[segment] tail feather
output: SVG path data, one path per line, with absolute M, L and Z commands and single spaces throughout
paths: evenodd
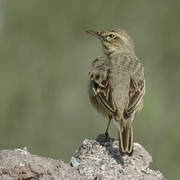
M 119 129 L 119 133 L 118 131 L 119 137 L 119 148 L 121 155 L 128 154 L 130 155 L 132 153 L 133 149 L 133 131 L 131 119 L 130 118 L 126 120 L 125 119 L 125 123 L 119 123 L 121 124 L 118 129 Z

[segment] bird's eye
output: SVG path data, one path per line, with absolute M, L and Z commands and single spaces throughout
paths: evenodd
M 114 36 L 114 34 L 109 34 L 108 36 L 109 38 L 113 38 Z

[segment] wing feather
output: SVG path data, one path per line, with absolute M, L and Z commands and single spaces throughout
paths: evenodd
M 117 110 L 112 96 L 112 91 L 111 87 L 109 83 L 109 76 L 110 66 L 106 60 L 107 59 L 96 59 L 92 64 L 92 69 L 90 72 L 90 88 L 89 86 L 90 92 L 90 96 L 91 102 L 93 99 L 93 106 L 95 103 L 95 106 L 98 110 L 107 112 L 110 115 L 115 114 Z M 97 102 L 94 102 L 95 101 Z
M 143 97 L 145 93 L 145 81 L 143 80 L 139 80 L 139 81 L 131 79 L 130 82 L 129 98 L 129 102 L 127 107 L 126 108 L 125 113 L 125 117 L 127 118 L 132 114 L 135 112 L 140 111 L 142 109 L 143 105 Z

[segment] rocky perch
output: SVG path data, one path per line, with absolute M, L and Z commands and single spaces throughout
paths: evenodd
M 117 179 L 126 180 L 165 180 L 165 177 L 158 171 L 153 170 L 149 168 L 150 163 L 152 162 L 152 158 L 149 153 L 145 150 L 143 146 L 137 143 L 134 143 L 134 151 L 132 156 L 126 156 L 121 157 L 118 150 L 118 141 L 110 138 L 105 142 L 105 135 L 99 135 L 96 141 L 94 140 L 84 140 L 82 145 L 79 149 L 71 159 L 70 164 L 65 163 L 61 160 L 56 160 L 35 155 L 30 154 L 26 149 L 4 150 L 0 150 L 0 180 L 66 180 L 84 180 L 88 179 L 97 180 L 119 180 Z

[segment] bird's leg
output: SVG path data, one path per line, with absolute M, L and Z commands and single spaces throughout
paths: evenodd
M 108 132 L 112 118 L 112 116 L 110 115 L 108 115 L 108 122 L 107 127 L 105 133 L 107 139 L 109 136 Z

